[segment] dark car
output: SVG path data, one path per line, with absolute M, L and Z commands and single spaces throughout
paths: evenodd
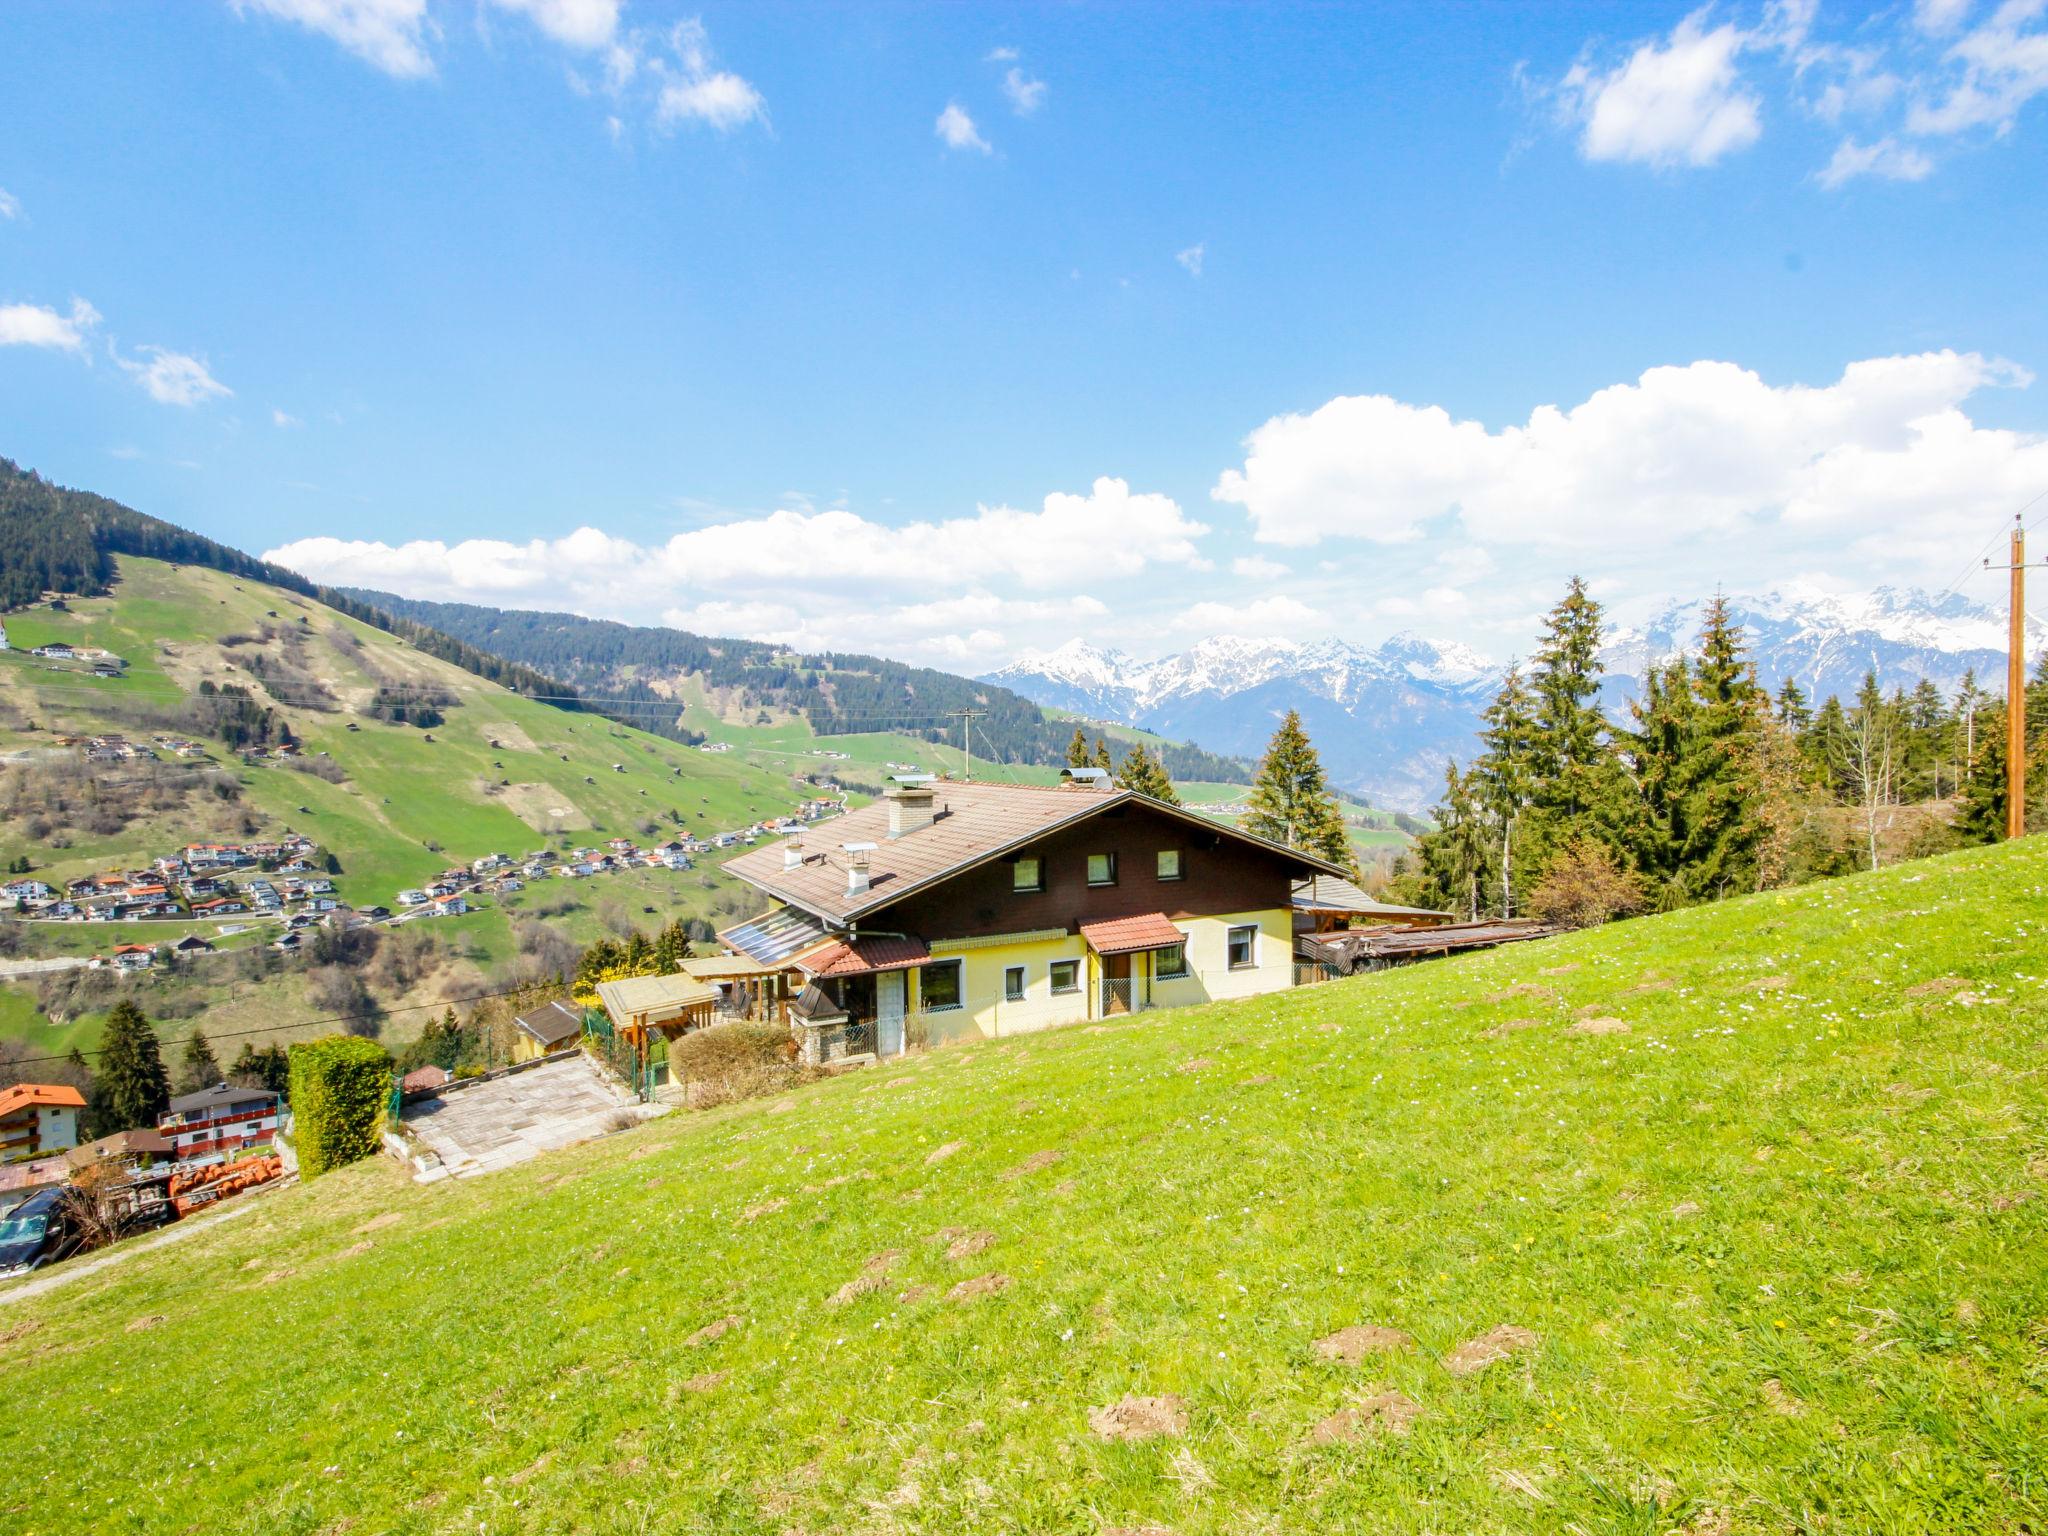
M 49 1188 L 31 1195 L 0 1219 L 0 1279 L 22 1275 L 70 1251 L 61 1209 L 62 1189 Z

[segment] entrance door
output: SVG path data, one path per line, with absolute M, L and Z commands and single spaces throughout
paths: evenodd
M 1102 978 L 1101 1015 L 1105 1017 L 1131 1012 L 1133 1003 L 1131 955 L 1125 953 L 1101 956 Z
M 891 1057 L 903 1053 L 906 1003 L 906 971 L 894 970 L 877 974 L 876 981 L 877 1018 L 875 1050 L 878 1057 Z

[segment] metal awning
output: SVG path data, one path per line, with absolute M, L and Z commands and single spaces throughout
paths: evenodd
M 794 956 L 826 939 L 830 935 L 820 921 L 797 908 L 782 905 L 718 933 L 719 940 L 731 949 L 748 956 L 766 966 L 782 966 Z
M 1174 947 L 1185 942 L 1185 935 L 1172 924 L 1162 912 L 1081 924 L 1080 932 L 1089 945 L 1101 955 L 1115 955 Z

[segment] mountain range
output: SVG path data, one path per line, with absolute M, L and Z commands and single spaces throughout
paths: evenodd
M 1446 761 L 1470 756 L 1482 712 L 1498 686 L 1504 667 L 1463 645 L 1404 632 L 1370 648 L 1342 640 L 1209 638 L 1185 651 L 1146 661 L 1075 639 L 1051 651 L 1033 651 L 984 678 L 1048 706 L 1166 734 L 1220 752 L 1256 757 L 1287 708 L 1298 709 L 1335 781 L 1390 809 L 1419 809 L 1435 801 Z M 1744 631 L 1761 681 L 1772 690 L 1791 676 L 1812 700 L 1852 695 L 1870 670 L 1887 691 L 1930 679 L 1951 695 L 1971 670 L 1990 692 L 2002 692 L 2006 623 L 2003 614 L 1961 596 L 1887 587 L 1863 597 L 1844 597 L 1805 587 L 1789 587 L 1759 596 L 1728 599 L 1733 615 Z M 1610 710 L 1621 716 L 1648 668 L 1692 647 L 1707 599 L 1672 603 L 1641 624 L 1613 630 L 1602 650 Z M 2048 624 L 2029 623 L 2030 651 L 2048 649 Z

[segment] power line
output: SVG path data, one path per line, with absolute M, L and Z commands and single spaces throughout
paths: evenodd
M 423 1010 L 516 995 L 526 989 L 512 988 L 502 990 L 438 999 L 427 1002 L 361 1012 L 328 1016 L 289 1024 L 207 1034 L 208 1041 L 232 1039 L 383 1017 L 393 1014 Z M 17 1066 L 72 1060 L 72 1053 L 0 1060 L 0 1065 Z M 103 1047 L 88 1051 L 80 1050 L 75 1054 L 92 1057 L 104 1054 Z M 192 1038 L 186 1035 L 174 1037 L 171 1043 Z

